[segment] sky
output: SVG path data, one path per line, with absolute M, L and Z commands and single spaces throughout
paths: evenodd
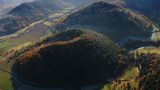
M 24 2 L 30 2 L 34 0 L 0 0 L 0 15 L 3 11 L 4 13 L 4 10 L 8 10 L 6 9 L 12 8 Z
M 0 0 L 0 4 L 5 3 L 11 3 L 17 5 L 23 2 L 29 2 L 34 0 Z

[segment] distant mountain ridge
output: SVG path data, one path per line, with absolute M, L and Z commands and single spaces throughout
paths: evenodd
M 0 0 L 1 5 L 3 3 L 11 3 L 15 5 L 17 5 L 24 2 L 30 2 L 35 0 Z
M 23 28 L 28 24 L 34 21 L 36 21 L 43 18 L 47 15 L 62 9 L 66 7 L 67 5 L 58 0 L 36 0 L 38 1 L 23 3 L 16 7 L 11 10 L 7 15 L 8 16 L 6 16 L 0 20 L 0 36 L 11 34 Z
M 84 5 L 93 1 L 95 0 L 62 0 L 76 6 L 79 6 Z
M 16 6 L 11 3 L 4 3 L 0 2 L 0 18 L 4 16 L 4 14 L 6 14 L 13 8 L 15 7 L 13 6 Z
M 160 10 L 160 1 L 158 0 L 115 0 L 114 4 L 127 8 L 129 8 L 130 9 L 141 13 L 148 17 L 159 24 L 160 24 L 160 17 L 159 19 L 160 15 L 160 12 L 159 14 Z M 103 0 L 106 1 L 110 1 L 108 0 Z
M 58 0 L 37 0 L 37 1 L 25 3 L 23 3 L 20 5 L 11 10 L 12 11 L 7 14 L 10 15 L 22 17 L 26 17 L 24 18 L 28 17 L 32 17 L 33 15 L 33 17 L 37 15 L 39 16 L 43 16 L 43 15 L 51 13 L 57 11 L 66 7 L 68 6 L 66 5 L 65 4 Z
M 128 10 L 129 9 L 122 8 L 118 6 L 103 2 L 97 2 L 93 4 L 68 16 L 64 22 L 63 24 L 65 28 L 84 28 L 91 29 L 98 32 L 102 33 L 117 41 L 118 42 L 124 43 L 128 41 L 159 41 L 160 39 L 160 38 L 156 37 L 156 36 L 160 34 L 159 26 L 154 23 L 149 19 L 141 14 Z

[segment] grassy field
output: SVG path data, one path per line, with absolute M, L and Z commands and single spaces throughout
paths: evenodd
M 9 43 L 5 42 L 0 44 L 0 48 L 6 48 L 7 47 Z
M 46 22 L 43 22 L 43 24 L 50 27 L 51 25 L 52 27 L 52 23 L 48 21 L 44 21 Z
M 10 74 L 7 73 L 1 70 L 0 71 L 0 90 L 2 89 L 3 90 L 13 90 L 12 83 L 10 79 L 11 78 Z M 1 60 L 0 64 L 2 68 L 10 72 L 11 72 L 11 69 L 14 61 L 9 62 L 9 63 L 6 61 L 4 61 L 1 59 L 5 57 L 0 56 L 0 62 Z M 23 44 L 15 47 L 12 49 L 17 50 L 27 46 L 31 44 L 30 42 L 27 42 Z M 8 50 L 6 48 L 10 49 L 8 48 L 10 47 L 7 47 L 3 49 Z M 11 47 L 11 42 L 10 45 L 6 45 L 9 46 Z M 1 47 L 2 49 L 2 45 L 1 43 Z
M 13 90 L 12 83 L 10 79 L 10 75 L 7 74 L 7 73 L 0 71 L 0 90 L 2 89 L 3 90 Z
M 0 43 L 0 55 L 3 54 L 3 50 L 4 52 L 7 47 L 8 47 L 9 43 L 7 42 L 2 42 L 4 43 Z
M 11 78 L 10 74 L 7 73 L 1 70 L 0 71 L 0 90 L 2 89 L 3 90 L 13 90 L 11 79 Z M 14 62 L 13 60 L 12 62 L 8 63 L 5 62 L 1 63 L 1 66 L 6 70 L 10 72 L 11 72 L 11 68 Z

